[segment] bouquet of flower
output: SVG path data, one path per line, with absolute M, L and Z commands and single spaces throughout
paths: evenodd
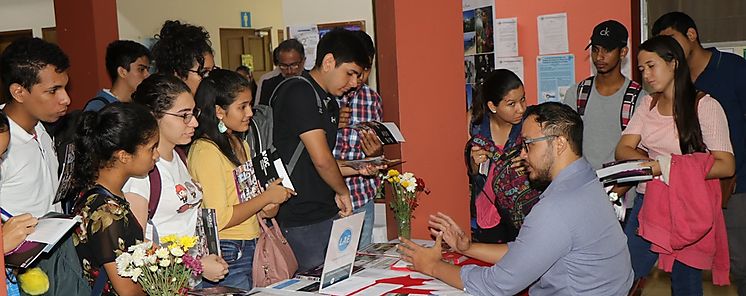
M 198 257 L 193 256 L 188 253 L 195 245 L 198 240 L 196 236 L 186 236 L 178 237 L 174 235 L 169 235 L 161 238 L 161 246 L 156 245 L 151 242 L 145 242 L 129 247 L 127 252 L 122 252 L 117 255 L 116 261 L 118 274 L 123 277 L 130 277 L 134 282 L 138 282 L 146 293 L 153 296 L 178 295 L 185 295 L 189 289 L 188 285 L 190 277 L 201 275 L 202 267 Z
M 420 178 L 416 178 L 413 173 L 407 172 L 400 174 L 397 170 L 391 169 L 386 174 L 381 176 L 384 183 L 389 183 L 392 187 L 394 196 L 390 205 L 395 215 L 397 222 L 400 236 L 406 238 L 410 238 L 411 223 L 412 213 L 418 205 L 417 193 L 422 192 L 429 195 L 430 191 L 425 186 L 424 180 Z M 378 198 L 383 197 L 383 186 L 380 186 L 377 193 Z

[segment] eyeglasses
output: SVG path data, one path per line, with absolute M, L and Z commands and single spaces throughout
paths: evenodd
M 163 112 L 164 114 L 173 116 L 180 117 L 182 118 L 184 123 L 186 124 L 190 123 L 193 118 L 197 117 L 201 114 L 201 110 L 199 108 L 195 108 L 189 113 L 177 113 Z
M 544 141 L 552 139 L 559 136 L 556 135 L 548 135 L 546 136 L 534 138 L 525 138 L 523 141 L 522 146 L 522 150 L 525 150 L 527 153 L 529 150 L 529 144 L 531 144 L 537 142 Z
M 301 65 L 301 62 L 294 62 L 296 63 L 286 64 L 281 64 L 283 63 L 278 64 L 278 66 L 281 70 L 285 70 L 289 69 L 294 70 L 298 69 Z
M 207 78 L 212 70 L 219 69 L 219 67 L 217 66 L 213 66 L 211 69 L 201 68 L 197 70 L 193 70 L 189 69 L 188 71 L 196 74 L 202 78 L 202 79 Z

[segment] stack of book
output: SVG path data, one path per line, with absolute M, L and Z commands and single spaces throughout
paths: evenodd
M 603 164 L 602 168 L 596 171 L 600 181 L 606 186 L 623 183 L 631 183 L 651 180 L 653 176 L 652 168 L 647 166 L 642 166 L 642 164 L 650 160 L 626 160 L 624 161 L 619 161 Z

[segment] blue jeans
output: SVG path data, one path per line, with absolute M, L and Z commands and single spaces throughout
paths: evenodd
M 200 286 L 205 288 L 215 286 L 226 286 L 249 290 L 251 290 L 253 285 L 252 268 L 254 254 L 256 246 L 256 240 L 224 240 L 220 239 L 220 246 L 222 257 L 229 265 L 228 269 L 229 271 L 226 277 L 217 283 L 213 283 L 206 280 L 205 279 Z
M 627 241 L 633 268 L 636 280 L 647 276 L 658 259 L 658 254 L 650 251 L 651 244 L 636 233 L 639 226 L 639 221 L 638 217 L 643 201 L 644 195 L 638 193 L 635 199 L 634 205 L 626 223 L 624 231 L 627 237 Z M 671 275 L 672 295 L 703 295 L 702 278 L 702 273 L 700 269 L 693 268 L 675 260 Z
M 315 224 L 293 227 L 281 227 L 283 234 L 291 247 L 298 263 L 298 273 L 306 271 L 316 267 L 324 263 L 325 258 L 333 221 L 337 217 L 333 217 Z
M 373 199 L 371 199 L 361 207 L 358 208 L 353 211 L 353 215 L 361 212 L 365 212 L 363 224 L 358 249 L 359 250 L 367 246 L 372 243 L 372 233 L 374 225 L 375 213 L 375 203 Z

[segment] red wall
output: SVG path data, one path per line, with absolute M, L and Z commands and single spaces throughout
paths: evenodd
M 568 38 L 570 53 L 575 56 L 575 79 L 578 81 L 590 76 L 590 52 L 584 50 L 588 43 L 593 29 L 598 23 L 610 19 L 614 19 L 624 24 L 628 31 L 632 32 L 631 1 L 560 0 L 545 1 L 533 0 L 519 1 L 507 0 L 495 0 L 495 18 L 518 17 L 518 41 L 519 55 L 524 57 L 524 75 L 527 99 L 529 104 L 537 104 L 536 58 L 539 53 L 538 44 L 537 17 L 540 15 L 567 12 Z M 627 55 L 631 57 L 636 48 Z
M 398 122 L 407 141 L 398 147 L 387 147 L 386 153 L 388 157 L 395 157 L 398 151 L 406 162 L 401 168 L 423 178 L 432 193 L 420 196 L 420 206 L 415 210 L 412 231 L 413 238 L 430 238 L 427 226 L 428 215 L 440 211 L 447 213 L 468 231 L 469 209 L 468 184 L 463 157 L 463 149 L 467 138 L 464 107 L 463 43 L 461 1 L 439 1 L 436 6 L 432 1 L 416 0 L 380 0 L 375 2 L 378 52 L 379 90 L 384 101 L 384 120 Z M 392 219 L 388 219 L 390 239 L 395 235 L 395 226 Z

